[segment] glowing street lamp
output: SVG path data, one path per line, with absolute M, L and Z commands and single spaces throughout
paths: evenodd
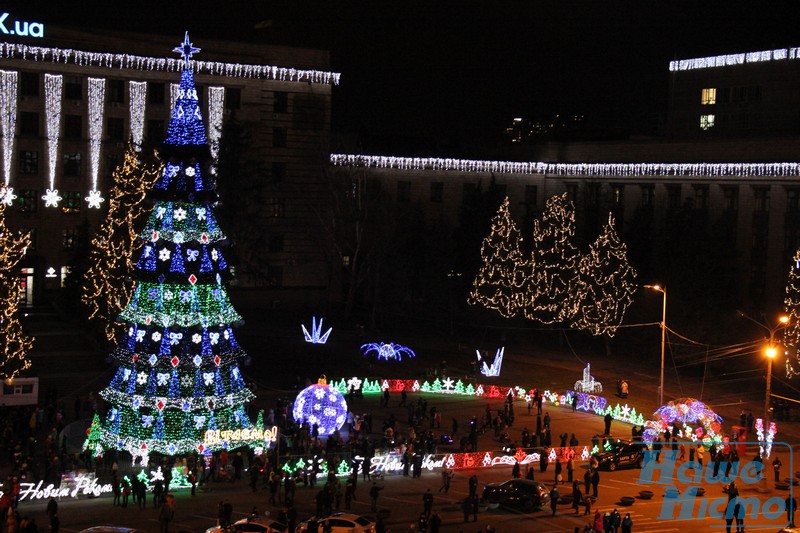
M 763 418 L 765 427 L 767 427 L 770 420 L 769 411 L 771 392 L 771 382 L 773 361 L 778 354 L 778 350 L 776 346 L 775 337 L 776 333 L 788 327 L 790 318 L 784 315 L 778 318 L 778 324 L 773 326 L 754 319 L 739 310 L 739 316 L 747 319 L 757 324 L 769 332 L 769 337 L 767 346 L 764 351 L 767 361 L 766 386 L 766 391 L 764 405 L 764 413 Z
M 644 285 L 645 288 L 654 290 L 663 294 L 662 319 L 660 326 L 661 326 L 661 355 L 660 374 L 659 397 L 658 405 L 660 406 L 664 405 L 663 397 L 664 395 L 664 374 L 665 352 L 666 315 L 667 295 L 665 287 L 658 285 Z

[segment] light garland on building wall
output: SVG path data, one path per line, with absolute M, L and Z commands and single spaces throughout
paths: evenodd
M 63 75 L 45 74 L 45 115 L 48 155 L 48 181 L 49 185 L 48 192 L 43 198 L 48 206 L 56 207 L 61 199 L 55 186 L 55 180 L 58 164 L 58 157 L 61 135 L 62 97 Z
M 105 107 L 105 86 L 106 80 L 103 78 L 88 78 L 89 131 L 90 173 L 92 186 L 93 187 L 86 198 L 90 208 L 100 208 L 100 202 L 104 201 L 97 188 L 99 169 L 100 152 L 101 148 Z
M 140 151 L 143 141 L 145 117 L 147 86 L 147 82 L 142 82 L 130 81 L 129 86 L 130 131 L 133 145 L 136 151 Z
M 209 114 L 208 137 L 210 150 L 214 166 L 216 167 L 219 149 L 219 144 L 222 133 L 225 87 L 209 87 L 209 102 L 208 106 Z
M 11 173 L 16 131 L 17 101 L 17 91 L 18 73 L 14 71 L 0 71 L 0 135 L 2 135 L 3 175 L 5 193 L 1 200 L 9 206 L 15 197 L 10 186 Z
M 169 72 L 179 72 L 184 69 L 185 59 L 160 58 L 128 54 L 93 52 L 69 49 L 33 46 L 17 43 L 0 43 L 0 59 L 22 60 L 105 68 L 116 70 L 124 69 Z M 230 77 L 252 78 L 281 81 L 339 85 L 341 73 L 313 70 L 299 69 L 266 65 L 261 65 L 192 60 L 188 62 L 189 67 L 194 73 Z
M 331 165 L 338 166 L 359 167 L 413 171 L 442 171 L 570 176 L 581 177 L 625 177 L 636 178 L 644 176 L 660 177 L 667 176 L 732 177 L 759 177 L 800 176 L 800 162 L 748 163 L 558 163 L 469 160 L 445 158 L 419 158 L 340 154 L 330 154 Z
M 800 47 L 794 47 L 771 50 L 714 56 L 671 61 L 669 65 L 670 72 L 720 67 L 735 66 L 751 63 L 755 63 L 784 60 L 792 60 L 800 58 Z

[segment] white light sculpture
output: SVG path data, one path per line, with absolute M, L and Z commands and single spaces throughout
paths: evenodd
M 48 145 L 48 171 L 49 187 L 48 192 L 54 191 L 54 195 L 41 197 L 46 200 L 46 206 L 56 207 L 61 199 L 55 186 L 55 179 L 57 170 L 61 133 L 62 99 L 63 79 L 62 75 L 45 74 L 45 108 L 46 130 Z
M 129 100 L 130 128 L 132 143 L 135 150 L 140 151 L 142 146 L 143 140 L 145 117 L 147 86 L 146 82 L 129 81 Z
M 105 78 L 88 78 L 89 129 L 90 174 L 91 176 L 92 188 L 85 200 L 89 203 L 90 207 L 99 207 L 98 197 L 102 202 L 103 200 L 97 188 L 99 169 L 100 152 L 102 140 L 104 112 L 105 82 Z
M 491 365 L 487 365 L 486 361 L 483 361 L 479 350 L 476 350 L 477 358 L 480 363 L 482 361 L 482 366 L 481 373 L 488 377 L 498 377 L 500 374 L 501 367 L 504 354 L 504 347 L 497 349 L 493 363 Z
M 208 106 L 209 112 L 208 137 L 210 150 L 214 166 L 216 167 L 219 150 L 219 143 L 222 131 L 225 89 L 224 87 L 209 87 L 209 102 Z
M 590 363 L 587 363 L 586 367 L 583 371 L 583 379 L 575 383 L 574 387 L 576 391 L 591 394 L 598 394 L 602 393 L 602 384 L 599 382 L 594 380 L 594 378 L 590 373 Z
M 312 317 L 312 324 L 311 333 L 306 329 L 305 325 L 301 325 L 306 342 L 317 344 L 325 344 L 327 341 L 329 336 L 332 331 L 330 327 L 327 332 L 323 334 L 321 334 L 323 319 L 320 319 L 319 325 L 317 325 L 315 317 Z
M 10 181 L 16 129 L 17 105 L 17 91 L 18 73 L 14 71 L 0 71 L 0 135 L 2 135 L 3 175 L 4 191 L 3 202 L 11 206 L 13 192 L 10 187 Z

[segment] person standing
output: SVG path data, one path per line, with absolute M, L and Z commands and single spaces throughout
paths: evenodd
M 780 470 L 782 466 L 782 463 L 779 457 L 776 455 L 772 463 L 773 468 L 774 472 L 774 477 L 775 483 L 779 483 L 780 481 Z
M 596 498 L 598 497 L 598 489 L 600 478 L 599 471 L 595 469 L 591 476 L 592 492 L 593 497 Z
M 172 520 L 174 516 L 174 511 L 168 500 L 163 503 L 159 513 L 160 533 L 169 533 L 169 524 Z
M 571 450 L 566 453 L 568 453 L 567 466 L 566 464 L 568 480 L 569 483 L 573 482 L 574 464 L 574 460 L 573 453 Z
M 582 496 L 579 485 L 577 481 L 573 481 L 572 486 L 572 506 L 576 514 L 580 513 L 579 512 L 579 508 L 582 502 Z
M 585 495 L 589 496 L 591 484 L 592 478 L 592 473 L 591 469 L 587 469 L 584 474 L 583 478 L 585 491 Z
M 552 516 L 555 516 L 558 502 L 560 496 L 555 483 L 549 494 L 550 500 L 550 505 L 552 513 Z
M 377 503 L 379 494 L 383 487 L 379 487 L 374 481 L 369 493 L 371 500 L 371 510 L 376 513 L 377 510 Z
M 443 469 L 441 474 L 442 478 L 442 485 L 439 490 L 439 493 L 443 491 L 446 495 L 449 491 L 451 481 L 454 475 L 453 471 L 449 469 Z
M 428 526 L 431 533 L 439 533 L 440 528 L 442 523 L 442 519 L 438 513 L 434 512 L 428 521 Z
M 518 461 L 514 460 L 516 461 L 512 467 L 512 478 L 515 479 L 519 479 L 521 476 L 521 467 Z
M 557 485 L 563 482 L 562 470 L 563 468 L 561 458 L 557 457 L 555 463 L 554 480 Z
M 621 533 L 632 533 L 633 522 L 630 513 L 626 513 L 626 514 L 622 521 L 621 526 Z
M 613 418 L 610 412 L 609 413 L 608 411 L 604 417 L 604 434 L 607 435 L 611 435 L 611 423 L 613 419 Z
M 432 512 L 432 507 L 434 498 L 429 488 L 423 495 L 423 502 L 424 508 L 423 513 L 426 519 L 429 518 Z
M 477 496 L 478 479 L 477 475 L 473 474 L 469 479 L 469 498 L 471 499 Z
M 787 515 L 787 519 L 790 527 L 795 527 L 794 520 L 795 513 L 798 505 L 796 499 L 790 494 L 785 500 Z

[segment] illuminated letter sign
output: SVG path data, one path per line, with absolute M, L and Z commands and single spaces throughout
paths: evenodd
M 244 441 L 249 442 L 262 441 L 266 444 L 277 441 L 278 432 L 277 427 L 273 426 L 271 430 L 263 430 L 246 428 L 234 430 L 207 430 L 205 434 L 204 443 L 206 447 L 215 445 L 221 442 L 240 442 Z
M 7 12 L 0 14 L 0 32 L 7 35 L 16 35 L 40 38 L 44 38 L 44 27 L 43 23 L 22 21 L 13 21 L 7 20 L 10 14 Z

